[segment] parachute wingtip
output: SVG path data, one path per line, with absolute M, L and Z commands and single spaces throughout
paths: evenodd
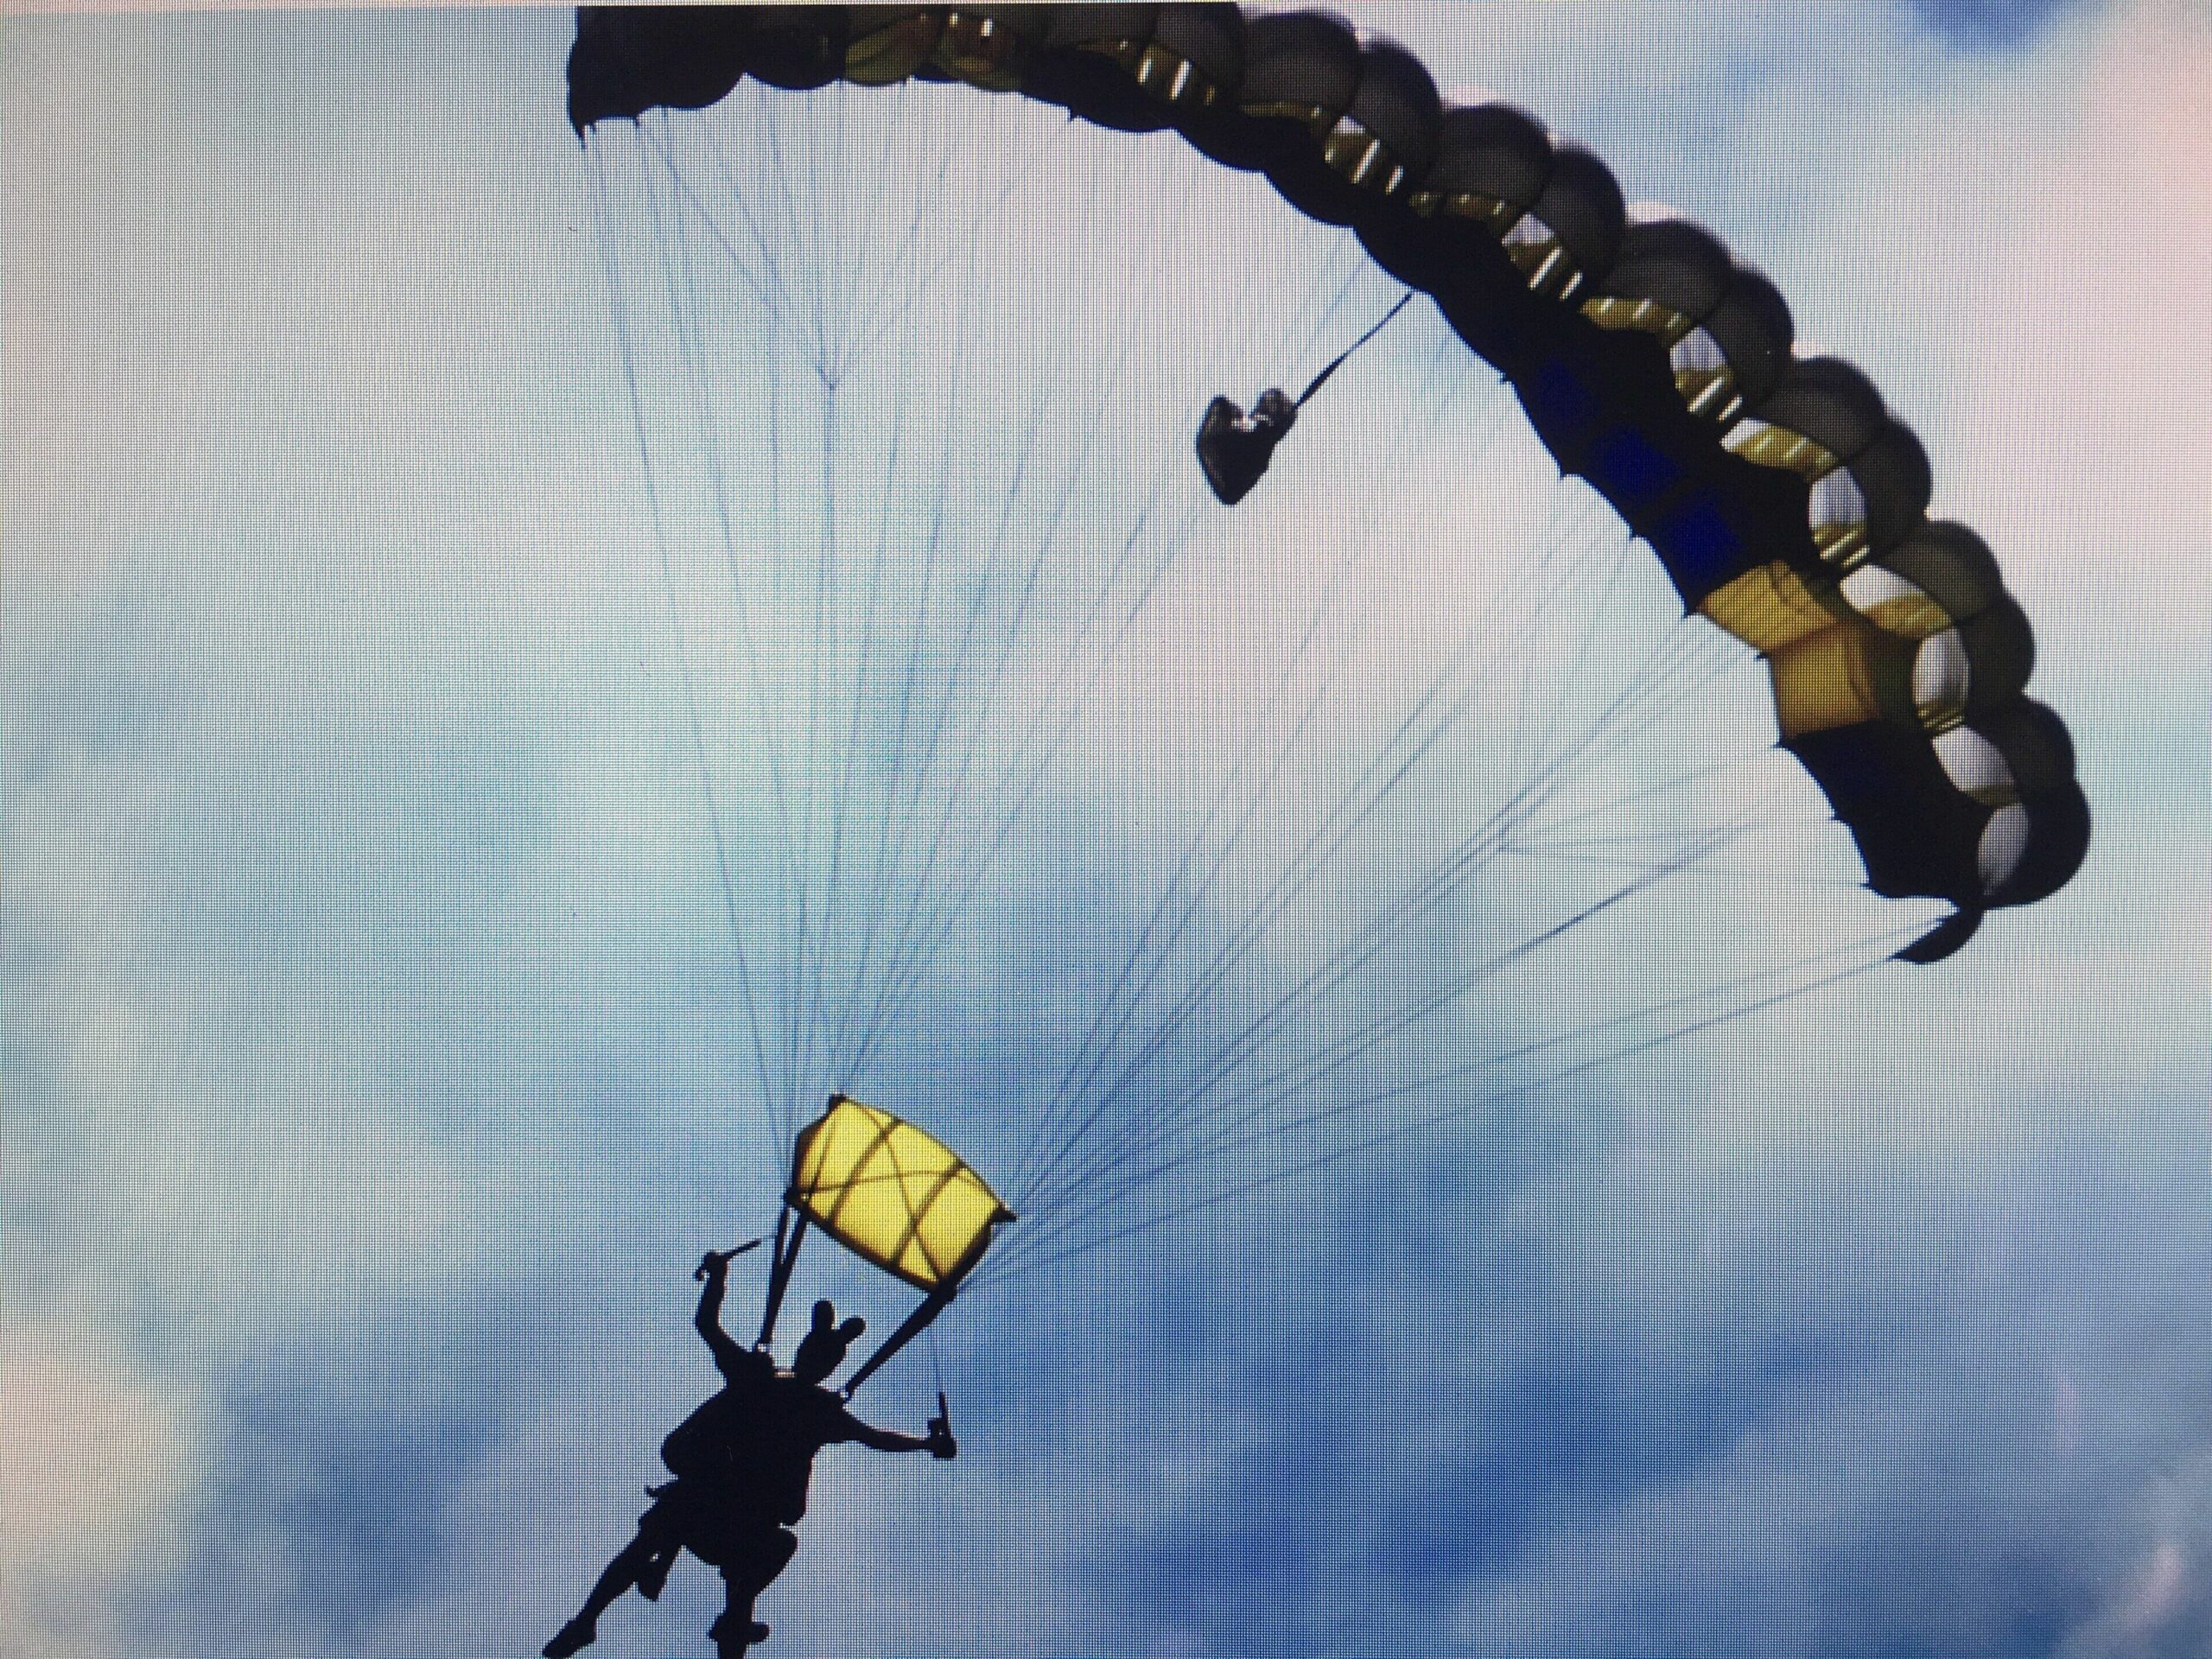
M 1893 959 L 1918 965 L 1931 965 L 1949 958 L 1971 940 L 1980 926 L 1985 912 L 1978 908 L 1961 908 L 1895 953 Z

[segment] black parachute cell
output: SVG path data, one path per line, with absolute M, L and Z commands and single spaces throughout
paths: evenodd
M 1967 526 L 1947 521 L 1930 521 L 1919 524 L 1901 543 L 1880 555 L 1877 563 L 1923 590 L 1954 618 L 1967 619 L 1977 615 L 1997 600 L 2002 591 L 1999 569 L 1985 543 Z
M 1602 162 L 1589 151 L 1570 144 L 1556 147 L 1546 186 L 1530 211 L 1556 236 L 1576 275 L 1573 285 L 1560 289 L 1562 297 L 1570 297 L 1583 278 L 1605 273 L 1616 259 L 1625 229 L 1625 202 L 1617 181 Z
M 1991 810 L 1956 789 L 1923 737 L 1904 726 L 1878 721 L 1798 735 L 1785 744 L 1826 793 L 1838 817 L 1853 833 L 1873 890 L 1893 898 L 1924 895 L 1948 899 L 1962 906 L 1980 905 L 1983 896 L 1974 856 Z
M 1974 728 L 2002 753 L 2015 781 L 2024 794 L 2041 794 L 2059 789 L 2073 781 L 2075 757 L 2070 736 L 2060 718 L 2049 707 L 2022 696 L 1974 721 Z
M 1141 48 L 1152 43 L 1162 9 L 1159 4 L 1108 3 L 1054 7 L 1044 35 L 1046 44 L 1055 48 L 1083 48 L 1096 50 L 1116 47 Z
M 1957 624 L 1957 632 L 1971 670 L 1967 696 L 1963 711 L 1970 719 L 1986 716 L 2019 700 L 2032 671 L 2035 647 L 2032 632 L 2024 613 L 2009 596 L 1999 594 L 1978 612 Z
M 1535 205 L 1550 175 L 1553 148 L 1541 125 L 1525 112 L 1508 105 L 1494 104 L 1450 108 L 1440 118 L 1437 158 L 1418 189 L 1433 200 L 1429 210 L 1460 217 L 1499 217 L 1510 221 Z
M 1316 107 L 1308 122 L 1320 136 L 1318 150 L 1312 143 L 1297 143 L 1273 155 L 1266 166 L 1270 181 L 1290 204 L 1312 219 L 1332 224 L 1353 224 L 1370 206 L 1405 194 L 1433 160 L 1441 104 L 1432 81 L 1413 54 L 1389 42 L 1370 43 L 1353 59 L 1352 94 L 1339 112 L 1333 103 Z M 1244 99 L 1247 113 L 1255 112 L 1251 90 L 1261 65 L 1248 73 Z M 1335 68 L 1338 55 L 1334 44 L 1318 57 Z M 1315 87 L 1331 83 L 1332 77 L 1315 76 Z M 1314 37 L 1335 41 L 1333 34 Z
M 1774 391 L 1749 411 L 1759 423 L 1808 438 L 1839 461 L 1847 461 L 1868 447 L 1888 423 L 1882 398 L 1870 381 L 1857 368 L 1836 358 L 1823 357 L 1798 360 L 1790 366 Z
M 1243 75 L 1236 102 L 1247 115 L 1295 121 L 1323 130 L 1350 108 L 1359 85 L 1361 50 L 1356 31 L 1343 17 L 1319 10 L 1263 14 L 1250 20 L 1245 35 Z
M 1618 257 L 1602 278 L 1592 285 L 1595 296 L 1650 302 L 1690 321 L 1700 322 L 1718 306 L 1731 285 L 1734 269 L 1726 249 L 1703 229 L 1676 219 L 1630 225 L 1624 232 Z
M 2017 906 L 2034 903 L 2051 895 L 2069 881 L 2085 860 L 2091 834 L 2091 816 L 2086 798 L 2077 785 L 2070 781 L 2062 786 L 2022 801 L 2030 819 L 2027 847 L 2013 872 L 1989 894 L 1989 903 Z
M 766 85 L 787 91 L 808 91 L 827 85 L 842 76 L 850 38 L 850 8 L 770 5 L 742 8 L 750 22 L 747 71 Z
M 1243 73 L 1243 15 L 1233 3 L 1179 5 L 1069 5 L 1052 8 L 1023 89 L 1103 127 L 1147 132 L 1184 124 L 1195 115 L 1232 111 Z
M 1265 170 L 1286 194 L 1299 191 L 1301 180 L 1311 185 L 1303 194 L 1325 195 L 1321 143 L 1357 95 L 1361 51 L 1351 25 L 1332 14 L 1289 11 L 1249 17 L 1242 41 L 1242 62 L 1234 99 L 1179 124 L 1186 139 L 1211 159 L 1244 171 Z
M 1932 475 L 1924 450 L 1909 429 L 1891 419 L 1860 451 L 1848 458 L 1847 465 L 1865 502 L 1865 544 L 1878 551 L 1896 544 L 1922 519 L 1932 494 Z
M 1747 402 L 1756 402 L 1770 395 L 1789 364 L 1795 328 L 1787 303 L 1774 286 L 1758 272 L 1738 266 L 1726 295 L 1701 323 L 1720 349 L 1734 373 L 1739 396 Z
M 1346 117 L 1360 132 L 1382 145 L 1398 175 L 1391 180 L 1354 178 L 1355 181 L 1395 194 L 1425 176 L 1435 160 L 1443 104 L 1435 85 L 1423 64 L 1410 52 L 1391 41 L 1370 41 L 1363 53 L 1359 88 Z
M 1949 897 L 1961 913 L 1901 955 L 1930 961 L 1965 941 L 1983 907 L 2031 902 L 2063 886 L 2085 855 L 2089 819 L 2057 717 L 2021 700 L 2033 640 L 1980 541 L 1963 527 L 1924 520 L 1932 490 L 1926 455 L 1860 372 L 1833 359 L 1793 359 L 1790 310 L 1772 285 L 1686 221 L 1628 226 L 1619 185 L 1601 162 L 1502 103 L 1445 109 L 1418 60 L 1324 11 L 1253 13 L 1220 4 L 583 9 L 569 62 L 569 116 L 581 135 L 601 121 L 714 103 L 746 74 L 787 88 L 915 77 L 1024 92 L 1107 128 L 1173 129 L 1211 159 L 1268 177 L 1303 213 L 1352 227 L 1378 265 L 1432 298 L 1467 347 L 1501 371 L 1561 469 L 1586 479 L 1651 546 L 1689 609 L 1763 568 L 1794 570 L 1816 592 L 1877 566 L 1867 614 L 1886 634 L 1861 653 L 1887 682 L 1916 638 L 1913 696 L 1881 698 L 1884 719 L 1793 736 L 1789 744 L 1851 829 L 1878 891 Z M 2013 766 L 2017 800 L 1998 806 L 1951 777 L 1929 734 L 1937 718 L 1964 718 Z M 1586 303 L 1646 299 L 1675 314 L 1662 327 Z M 1217 432 L 1244 425 L 1229 404 L 1206 421 Z
M 1681 401 L 1702 417 L 1726 422 L 1741 409 L 1747 377 L 1764 395 L 1778 375 L 1777 359 L 1787 352 L 1788 312 L 1763 304 L 1770 289 L 1755 280 L 1742 284 L 1742 296 L 1725 317 L 1722 312 L 1738 289 L 1738 274 L 1726 249 L 1703 230 L 1677 219 L 1657 219 L 1628 226 L 1618 256 L 1582 304 L 1583 315 L 1605 329 L 1645 341 L 1641 350 L 1663 357 Z
M 1209 77 L 1231 99 L 1240 92 L 1245 50 L 1246 25 L 1243 10 L 1232 3 L 1161 6 L 1155 32 L 1155 43 L 1192 64 L 1198 72 Z
M 1027 88 L 1033 95 L 1064 106 L 1094 124 L 1129 131 L 1151 131 L 1172 124 L 1174 118 L 1171 101 L 1147 90 L 1144 83 L 1147 54 L 1153 50 L 1160 7 L 1154 4 L 1108 4 L 1057 8 L 1045 35 L 1044 48 Z
M 746 11 L 720 5 L 653 8 L 586 8 L 578 12 L 578 30 L 569 63 L 569 116 L 580 136 L 601 119 L 632 118 L 654 107 L 705 108 L 728 95 L 745 73 Z
M 2075 754 L 2071 739 L 2060 718 L 2045 706 L 2023 696 L 1974 720 L 1974 728 L 2000 753 L 2019 797 L 2015 809 L 2024 821 L 2024 839 L 2010 868 L 1988 886 L 1988 902 L 1993 905 L 2023 906 L 2049 896 L 2070 880 L 2086 857 L 2091 830 L 2088 805 L 2074 777 Z

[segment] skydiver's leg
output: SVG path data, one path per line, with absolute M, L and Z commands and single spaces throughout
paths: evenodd
M 588 1623 L 595 1623 L 597 1617 L 629 1589 L 636 1586 L 659 1552 L 660 1544 L 642 1530 L 612 1560 L 594 1587 L 579 1618 Z
M 671 1569 L 682 1549 L 681 1545 L 669 1541 L 658 1548 L 638 1573 L 636 1586 L 639 1594 L 647 1601 L 657 1601 L 665 1586 Z
M 664 1529 L 656 1524 L 657 1510 L 651 1510 L 640 1520 L 637 1535 L 609 1563 L 594 1585 L 582 1609 L 542 1649 L 546 1659 L 566 1659 L 595 1640 L 597 1618 L 628 1589 L 642 1586 L 658 1571 L 658 1580 L 664 1582 L 668 1566 L 658 1560 L 664 1550 L 671 1565 L 678 1545 L 662 1535 Z
M 765 1535 L 733 1548 L 722 1567 L 727 1593 L 726 1609 L 709 1630 L 709 1638 L 717 1643 L 718 1659 L 739 1659 L 748 1645 L 766 1640 L 769 1627 L 753 1618 L 757 1597 L 787 1567 L 798 1549 L 796 1535 L 780 1527 Z

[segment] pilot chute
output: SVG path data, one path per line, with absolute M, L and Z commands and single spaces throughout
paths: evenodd
M 1014 1219 L 1014 1214 L 970 1166 L 937 1138 L 893 1114 L 841 1096 L 832 1096 L 822 1116 L 797 1136 L 792 1169 L 776 1233 L 760 1343 L 769 1342 L 806 1227 L 811 1224 L 863 1261 L 925 1293 L 924 1302 L 846 1382 L 849 1395 L 938 1315 L 984 1255 L 998 1227 Z

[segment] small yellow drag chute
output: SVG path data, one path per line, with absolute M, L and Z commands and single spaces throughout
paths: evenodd
M 791 1178 L 779 1218 L 760 1345 L 767 1345 L 800 1244 L 810 1224 L 819 1227 L 860 1257 L 925 1292 L 925 1300 L 843 1385 L 847 1397 L 941 1313 L 984 1255 L 998 1226 L 1016 1217 L 978 1173 L 941 1141 L 894 1114 L 834 1094 L 822 1116 L 800 1132 L 796 1142 Z

